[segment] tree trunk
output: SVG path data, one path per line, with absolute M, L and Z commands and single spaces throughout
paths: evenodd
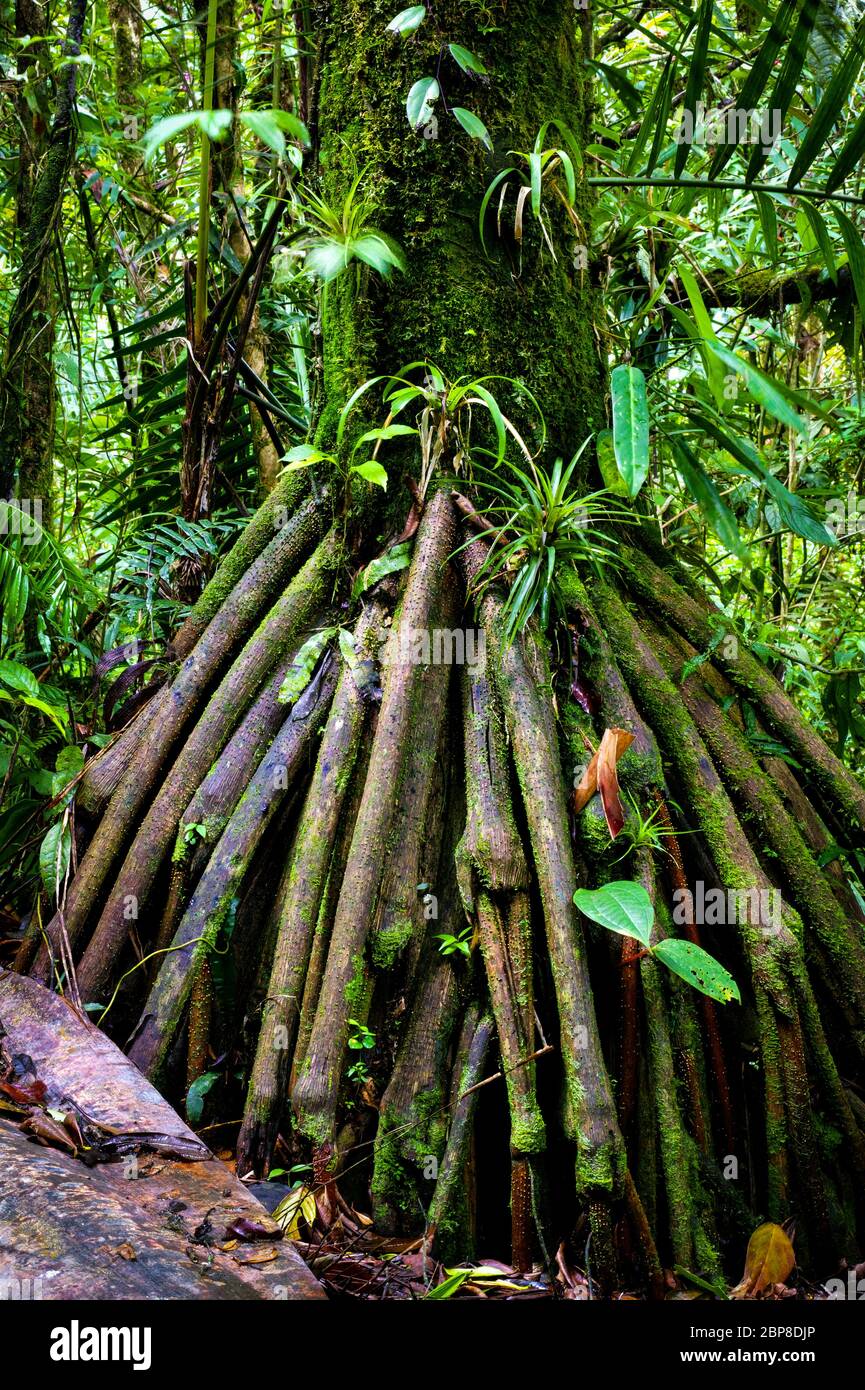
M 862 930 L 834 873 L 817 865 L 822 834 L 862 835 L 865 792 L 812 730 L 757 656 L 717 646 L 717 611 L 686 582 L 636 515 L 615 566 L 557 560 L 562 614 L 551 636 L 534 620 L 512 639 L 504 619 L 505 587 L 478 583 L 491 538 L 469 502 L 451 500 L 459 456 L 439 406 L 444 450 L 422 482 L 415 446 L 388 453 L 388 491 L 310 474 L 306 500 L 281 482 L 205 592 L 172 646 L 180 666 L 149 719 L 138 719 L 85 779 L 94 811 L 120 778 L 34 968 L 45 979 L 72 950 L 84 1001 L 109 1001 L 107 1026 L 129 1036 L 131 1056 L 178 1098 L 208 1054 L 206 1028 L 244 1065 L 249 1087 L 237 1146 L 241 1172 L 268 1173 L 278 1143 L 310 1157 L 321 1208 L 332 1212 L 362 1167 L 377 1224 L 390 1233 L 424 1233 L 439 1251 L 467 1254 L 494 1158 L 472 1163 L 475 1118 L 489 1107 L 512 1200 L 499 1225 L 520 1269 L 556 1250 L 578 1221 L 588 1223 L 593 1281 L 618 1288 L 633 1251 L 655 1297 L 662 1293 L 661 1264 L 717 1273 L 722 1245 L 757 1213 L 800 1221 L 800 1263 L 853 1254 L 865 1217 L 861 1085 L 865 1003 Z M 604 421 L 604 366 L 596 349 L 592 290 L 572 253 L 573 223 L 548 199 L 555 259 L 528 217 L 521 253 L 505 223 L 484 256 L 476 233 L 480 202 L 490 178 L 554 116 L 585 142 L 589 107 L 580 15 L 565 0 L 435 8 L 410 43 L 387 33 L 391 3 L 335 2 L 305 89 L 326 199 L 338 207 L 358 168 L 378 225 L 404 248 L 408 270 L 397 283 L 352 266 L 325 288 L 316 437 L 347 464 L 338 415 L 365 380 L 428 361 L 449 380 L 492 378 L 503 409 L 538 455 L 543 441 L 519 383 L 541 403 L 549 428 L 544 460 L 572 454 Z M 696 882 L 742 897 L 743 909 L 706 939 L 737 977 L 743 1004 L 714 1008 L 633 942 L 591 927 L 576 909 L 575 890 L 620 878 L 640 883 L 654 905 L 652 948 L 674 935 L 695 946 L 703 924 L 675 913 L 676 893 Z M 575 770 L 613 729 L 633 735 L 618 772 L 638 812 L 682 836 L 672 854 L 650 837 L 614 845 L 597 795 L 577 814 L 567 789 Z M 450 664 L 413 643 L 465 628 L 485 641 L 486 664 L 451 680 Z M 770 779 L 742 733 L 739 694 L 797 759 Z M 406 125 L 405 96 L 416 79 L 439 71 L 442 91 L 427 138 Z M 411 546 L 410 563 L 363 588 L 366 565 L 399 535 Z M 226 1002 L 227 959 L 239 970 L 248 951 L 267 987 L 262 996 L 240 985 Z M 452 40 L 478 54 L 491 80 L 470 79 L 443 51 Z M 385 413 L 372 389 L 349 418 L 348 443 Z M 451 108 L 470 108 L 492 133 L 494 156 L 459 126 Z M 572 1176 L 564 1192 L 558 1158 L 565 1151 Z M 281 719 L 280 689 L 296 701 Z M 578 670 L 561 656 L 576 642 Z

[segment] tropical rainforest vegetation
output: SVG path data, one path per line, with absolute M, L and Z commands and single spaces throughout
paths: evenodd
M 5 1 L 0 8 L 0 531 L 0 959 L 55 992 L 115 1041 L 241 1177 L 282 1184 L 284 1224 L 303 1252 L 423 1252 L 423 1282 L 437 1297 L 482 1280 L 576 1296 L 724 1296 L 749 1261 L 738 1295 L 817 1291 L 865 1246 L 865 620 L 863 609 L 865 11 L 853 0 L 461 0 L 396 7 L 393 0 Z

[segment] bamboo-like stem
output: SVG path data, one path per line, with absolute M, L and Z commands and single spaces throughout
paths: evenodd
M 199 184 L 198 229 L 197 238 L 194 324 L 194 346 L 198 352 L 201 348 L 207 309 L 207 267 L 209 235 L 210 180 L 211 160 L 210 139 L 202 129 L 201 136 L 201 158 Z M 205 60 L 205 69 L 202 108 L 205 113 L 213 110 L 213 100 L 218 0 L 209 0 L 208 7 Z

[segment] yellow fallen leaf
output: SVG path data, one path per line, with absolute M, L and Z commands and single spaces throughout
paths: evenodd
M 784 1283 L 796 1265 L 795 1255 L 791 1242 L 782 1227 L 774 1223 L 765 1223 L 756 1229 L 750 1238 L 747 1250 L 743 1279 L 730 1293 L 730 1298 L 739 1299 L 754 1297 L 770 1286 Z

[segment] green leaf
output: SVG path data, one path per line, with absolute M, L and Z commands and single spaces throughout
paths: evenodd
M 285 455 L 283 461 L 286 465 L 283 471 L 290 472 L 305 468 L 322 461 L 333 461 L 332 456 L 317 449 L 313 446 L 306 444 L 295 446 Z
M 353 254 L 384 276 L 390 274 L 391 270 L 397 269 L 404 273 L 407 271 L 407 263 L 401 249 L 389 238 L 380 233 L 369 233 L 348 243 Z
M 197 122 L 198 112 L 193 111 L 163 118 L 157 122 L 145 133 L 142 142 L 146 164 L 150 162 L 157 149 Z
M 857 120 L 832 169 L 826 184 L 826 192 L 832 192 L 838 188 L 853 171 L 858 169 L 865 154 L 865 110 Z
M 353 448 L 353 452 L 364 443 L 390 440 L 398 437 L 417 436 L 417 428 L 396 423 L 390 425 L 369 430 L 360 436 Z
M 350 472 L 356 473 L 367 481 L 381 487 L 386 491 L 388 483 L 387 473 L 382 465 L 373 460 L 351 467 Z
M 645 888 L 636 882 L 626 880 L 607 883 L 597 890 L 580 889 L 575 892 L 573 900 L 578 908 L 585 916 L 616 933 L 636 939 L 648 948 L 650 943 L 654 912 L 652 901 Z
M 426 16 L 426 6 L 422 4 L 408 7 L 395 16 L 386 27 L 386 32 L 391 32 L 402 35 L 410 34 L 416 31 Z
M 767 110 L 778 115 L 779 126 L 783 127 L 790 104 L 796 92 L 798 82 L 806 61 L 811 34 L 823 0 L 803 0 L 794 32 L 785 50 L 781 71 L 765 104 Z M 747 168 L 747 182 L 754 182 L 767 157 L 761 144 L 756 144 L 753 149 Z
M 72 839 L 68 824 L 61 819 L 51 826 L 41 843 L 39 853 L 40 873 L 44 887 L 53 900 L 58 882 L 61 889 L 70 863 Z
M 692 122 L 696 121 L 697 104 L 703 89 L 705 78 L 711 25 L 714 9 L 714 0 L 702 0 L 693 52 L 690 57 L 688 68 L 688 77 L 684 101 L 683 119 L 689 113 Z M 683 140 L 677 147 L 674 166 L 674 174 L 677 178 L 681 173 L 689 155 L 689 146 Z
M 865 21 L 859 25 L 854 38 L 846 47 L 841 60 L 831 77 L 819 105 L 810 122 L 800 149 L 788 177 L 788 187 L 795 187 L 823 150 L 834 128 L 845 110 L 865 56 Z
M 838 208 L 833 208 L 833 214 L 838 224 L 847 254 L 849 267 L 860 314 L 865 318 L 865 246 L 863 246 L 862 235 L 848 216 Z
M 433 103 L 437 100 L 440 94 L 439 82 L 434 78 L 426 77 L 416 81 L 409 92 L 406 104 L 407 117 L 412 128 L 416 130 L 427 124 L 432 114 Z
M 204 1098 L 219 1078 L 219 1072 L 205 1072 L 194 1080 L 188 1088 L 185 1101 L 186 1117 L 189 1124 L 194 1126 L 200 1122 L 203 1112 Z
M 208 111 L 200 111 L 196 113 L 196 122 L 204 136 L 214 142 L 221 141 L 232 124 L 233 114 L 231 110 L 225 109 L 215 109 Z
M 353 600 L 372 587 L 387 575 L 404 570 L 411 562 L 411 543 L 403 542 L 392 547 L 381 555 L 372 560 L 356 579 L 352 591 Z
M 596 439 L 596 455 L 604 484 L 608 491 L 617 496 L 628 497 L 628 487 L 620 475 L 618 469 L 615 456 L 612 431 L 608 429 L 600 430 Z
M 712 322 L 696 280 L 688 265 L 680 264 L 678 268 L 678 274 L 687 293 L 698 331 L 702 355 L 710 388 L 719 410 L 725 410 L 723 367 L 708 350 L 707 344 L 715 338 Z
M 466 132 L 473 138 L 479 140 L 488 150 L 493 151 L 492 142 L 486 127 L 482 121 L 470 111 L 460 107 L 451 107 L 452 113 Z
M 344 628 L 340 628 L 338 632 L 338 642 L 341 654 L 349 669 L 353 670 L 358 664 L 358 658 L 355 650 L 353 634 L 348 630 Z
M 709 525 L 727 550 L 741 557 L 747 553 L 739 532 L 735 517 L 723 501 L 715 485 L 703 470 L 697 457 L 683 440 L 676 438 L 670 439 L 677 466 L 688 490 L 698 505 Z
M 735 110 L 749 111 L 761 105 L 760 99 L 773 72 L 776 59 L 782 47 L 788 42 L 799 0 L 781 0 L 760 50 L 736 99 Z M 737 142 L 719 146 L 710 167 L 709 176 L 714 179 L 726 164 L 737 147 Z M 771 103 L 762 103 L 762 107 L 771 109 Z
M 707 413 L 692 410 L 689 417 L 696 422 L 741 465 L 741 471 L 754 477 L 764 486 L 777 507 L 785 524 L 797 534 L 821 546 L 836 546 L 838 542 L 835 534 L 815 516 L 802 498 L 774 477 L 753 445 Z
M 800 199 L 799 206 L 807 219 L 816 243 L 820 250 L 827 271 L 833 282 L 837 283 L 837 267 L 833 243 L 824 219 L 816 206 L 805 199 Z M 862 151 L 865 153 L 865 144 Z
M 11 689 L 33 696 L 38 696 L 40 692 L 40 687 L 36 678 L 28 668 L 20 663 L 9 659 L 1 659 L 0 664 L 0 680 Z
M 627 365 L 619 365 L 611 372 L 611 387 L 614 451 L 619 472 L 627 487 L 629 497 L 636 497 L 646 478 L 649 466 L 649 418 L 645 378 L 641 369 Z
M 477 74 L 485 75 L 487 70 L 479 58 L 467 49 L 456 43 L 450 43 L 448 47 L 451 54 L 462 70 L 468 73 L 473 72 Z
M 459 1289 L 471 1276 L 471 1270 L 458 1270 L 428 1292 L 424 1298 L 428 1300 L 446 1300 L 453 1296 Z
M 279 703 L 294 704 L 308 685 L 315 667 L 322 653 L 337 631 L 336 627 L 330 626 L 312 635 L 300 648 L 280 687 L 277 698 Z
M 733 1000 L 741 1004 L 740 990 L 732 976 L 718 961 L 702 948 L 687 940 L 669 938 L 652 947 L 652 954 L 672 971 L 700 991 L 721 1003 L 727 1003 Z
M 283 155 L 286 147 L 285 134 L 295 139 L 306 149 L 310 143 L 309 134 L 304 124 L 291 113 L 276 109 L 240 113 L 239 120 L 246 127 L 260 140 L 279 155 Z
M 717 339 L 712 339 L 708 344 L 710 352 L 716 355 L 723 364 L 740 377 L 745 388 L 754 400 L 783 424 L 803 435 L 808 436 L 807 424 L 789 402 L 772 378 L 728 348 Z

